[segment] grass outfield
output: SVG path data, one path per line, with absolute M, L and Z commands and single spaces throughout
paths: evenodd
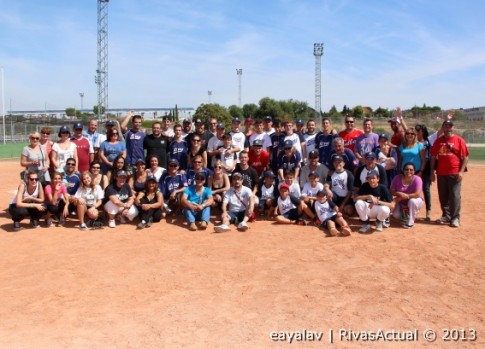
M 19 158 L 23 147 L 27 145 L 27 143 L 9 143 L 5 144 L 0 144 L 0 159 L 4 159 Z M 485 162 L 485 147 L 470 147 L 470 160 L 472 161 Z

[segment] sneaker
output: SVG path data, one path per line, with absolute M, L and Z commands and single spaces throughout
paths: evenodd
M 53 224 L 53 222 L 52 218 L 48 217 L 50 218 L 46 218 L 45 222 L 47 227 L 51 227 Z
M 237 228 L 239 229 L 237 230 L 244 231 L 245 231 L 249 229 L 249 227 L 246 222 L 242 221 L 244 222 L 239 223 Z
M 64 216 L 61 215 L 59 218 L 58 223 L 59 226 L 63 226 L 65 224 L 65 220 Z
M 88 228 L 86 224 L 84 223 L 82 223 L 79 228 L 81 230 L 87 230 Z
M 118 218 L 121 224 L 126 224 L 127 220 L 126 219 L 123 215 L 118 215 Z
M 94 220 L 93 220 L 91 225 L 93 229 L 96 229 L 103 228 L 104 222 L 103 224 L 103 220 L 102 218 L 98 218 Z
M 360 229 L 359 228 L 359 233 L 368 233 L 370 229 L 370 224 L 368 223 L 364 223 Z
M 426 216 L 425 221 L 431 221 L 431 211 L 429 210 L 426 211 Z
M 378 232 L 382 232 L 383 230 L 383 222 L 378 220 L 376 220 L 376 231 Z
M 196 226 L 195 222 L 191 222 L 193 223 L 190 223 L 189 228 L 190 231 L 195 231 L 197 230 L 197 226 Z
M 31 224 L 33 228 L 38 228 L 39 226 L 39 221 L 37 220 L 31 220 Z
M 146 227 L 147 224 L 143 219 L 137 226 L 138 229 L 142 229 Z
M 146 225 L 146 227 L 151 227 L 153 223 L 153 219 L 154 218 L 150 217 Z
M 115 228 L 116 226 L 115 220 L 114 219 L 110 219 L 109 222 L 108 226 L 111 228 Z
M 19 231 L 21 229 L 20 222 L 13 222 L 13 230 L 15 231 Z
M 414 225 L 405 223 L 403 223 L 402 226 L 403 228 L 408 229 L 412 229 Z
M 295 222 L 296 225 L 305 226 L 306 224 L 306 223 L 302 218 L 298 218 Z
M 323 223 L 318 219 L 320 218 L 316 217 L 313 219 L 313 221 L 316 226 L 319 226 Z
M 384 228 L 389 228 L 391 224 L 390 221 L 390 217 L 388 217 L 384 220 L 383 225 Z
M 220 233 L 227 232 L 231 230 L 227 225 L 221 224 L 223 225 L 215 226 L 214 228 L 215 232 Z
M 199 229 L 202 230 L 206 230 L 207 228 L 207 222 L 203 221 L 201 221 L 200 224 Z
M 348 226 L 346 226 L 342 228 L 342 232 L 338 235 L 341 236 L 350 236 L 352 231 L 351 232 L 351 228 Z
M 460 227 L 460 224 L 459 219 L 455 218 L 451 220 L 450 227 L 452 227 L 456 228 Z
M 438 224 L 443 224 L 441 225 L 448 224 L 450 223 L 450 219 L 446 217 L 442 216 L 444 217 L 442 217 L 435 221 Z

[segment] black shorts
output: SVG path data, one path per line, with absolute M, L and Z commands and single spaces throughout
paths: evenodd
M 285 218 L 294 221 L 292 220 L 296 220 L 300 218 L 300 216 L 297 208 L 295 208 L 290 210 L 281 216 L 283 216 Z

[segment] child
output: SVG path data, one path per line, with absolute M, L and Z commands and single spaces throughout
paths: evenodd
M 351 230 L 347 223 L 340 212 L 338 212 L 338 208 L 332 201 L 328 200 L 327 192 L 322 190 L 317 192 L 317 199 L 315 202 L 315 210 L 319 220 L 322 222 L 321 226 L 327 228 L 330 236 L 351 236 Z M 338 223 L 342 228 L 342 233 L 338 231 L 335 223 Z
M 279 188 L 279 193 L 280 195 L 274 205 L 279 213 L 276 217 L 276 222 L 283 224 L 289 224 L 306 225 L 306 223 L 302 217 L 303 212 L 307 214 L 309 217 L 314 218 L 315 216 L 302 200 L 290 194 L 290 186 L 286 183 L 282 183 Z
M 319 176 L 317 172 L 311 171 L 308 175 L 308 181 L 304 184 L 301 195 L 301 198 L 308 206 L 313 208 L 314 203 L 316 199 L 317 192 L 323 190 L 324 188 L 323 184 L 319 182 Z
M 268 209 L 267 218 L 273 215 L 274 206 L 273 205 L 277 196 L 276 194 L 275 176 L 272 171 L 266 171 L 263 176 L 263 181 L 259 187 L 258 186 L 257 196 L 259 199 L 258 207 L 258 211 L 260 216 L 265 216 L 265 210 Z
M 221 151 L 220 155 L 216 157 L 222 161 L 224 173 L 230 175 L 236 166 L 237 154 L 234 150 L 235 146 L 232 143 L 232 138 L 231 134 L 227 133 L 222 136 L 223 141 L 223 145 L 219 146 L 216 150 Z

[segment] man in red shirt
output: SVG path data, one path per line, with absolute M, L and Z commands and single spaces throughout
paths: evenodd
M 78 162 L 78 170 L 81 174 L 84 171 L 88 171 L 90 167 L 90 163 L 94 160 L 94 150 L 93 146 L 86 137 L 83 136 L 83 124 L 80 122 L 76 122 L 73 127 L 73 136 L 71 139 L 72 142 L 76 144 L 77 148 Z
M 398 107 L 396 110 L 396 116 L 389 120 L 388 121 L 393 132 L 393 134 L 390 140 L 391 141 L 391 145 L 398 148 L 402 143 L 404 139 L 404 130 L 402 130 L 400 126 L 401 126 L 403 120 L 402 117 L 402 113 L 400 108 Z M 406 129 L 405 125 L 402 126 Z
M 442 211 L 442 217 L 436 221 L 439 224 L 448 224 L 452 227 L 460 227 L 461 193 L 461 185 L 469 156 L 469 152 L 466 144 L 463 138 L 457 135 L 453 134 L 453 121 L 449 119 L 444 121 L 442 125 L 443 135 L 436 140 L 431 149 L 431 182 L 437 180 L 437 184 L 440 203 Z M 438 162 L 436 167 L 436 160 Z
M 249 153 L 249 166 L 253 167 L 259 175 L 260 179 L 262 175 L 269 167 L 269 160 L 270 156 L 268 152 L 262 149 L 263 143 L 261 139 L 256 139 L 253 144 L 250 148 Z
M 339 135 L 344 141 L 344 147 L 351 150 L 353 153 L 355 147 L 356 139 L 365 133 L 361 130 L 355 128 L 355 118 L 352 116 L 346 116 L 345 119 L 345 130 L 341 131 Z

